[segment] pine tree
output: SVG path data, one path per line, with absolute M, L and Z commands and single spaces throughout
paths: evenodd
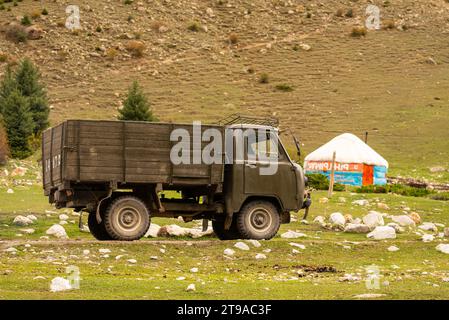
M 21 63 L 15 75 L 18 88 L 23 96 L 27 97 L 29 100 L 29 105 L 35 125 L 33 134 L 37 135 L 48 127 L 49 123 L 48 119 L 50 110 L 48 105 L 48 101 L 45 89 L 40 83 L 40 74 L 38 68 L 36 68 L 30 60 L 26 58 Z
M 132 85 L 129 89 L 127 97 L 123 103 L 123 108 L 119 110 L 119 114 L 118 119 L 121 120 L 147 121 L 157 121 L 153 115 L 147 98 L 142 90 L 139 85 L 137 81 L 134 81 Z
M 11 92 L 8 97 L 6 97 L 3 107 L 3 116 L 6 130 L 9 142 L 9 146 L 12 157 L 17 158 L 25 158 L 32 154 L 32 151 L 29 142 L 29 140 L 33 133 L 34 127 L 33 116 L 30 110 L 29 102 L 27 98 L 21 95 L 21 92 L 16 89 Z
M 6 99 L 14 89 L 17 89 L 17 83 L 15 79 L 15 77 L 12 70 L 10 66 L 8 66 L 4 75 L 4 77 L 0 85 L 0 114 L 4 113 L 3 112 L 3 107 Z

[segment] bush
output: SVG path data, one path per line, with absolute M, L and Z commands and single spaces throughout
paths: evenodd
M 188 25 L 187 29 L 193 32 L 199 32 L 201 27 L 199 23 L 195 22 L 194 22 Z
M 390 189 L 389 186 L 389 185 L 382 186 L 372 185 L 366 185 L 368 186 L 364 186 L 358 187 L 355 191 L 358 193 L 388 193 Z
M 8 55 L 4 53 L 0 53 L 0 63 L 3 63 L 8 61 Z
M 117 49 L 113 48 L 108 48 L 105 53 L 107 59 L 109 60 L 113 60 L 117 57 L 118 53 Z
M 155 121 L 157 120 L 153 115 L 147 98 L 142 90 L 139 85 L 137 81 L 134 81 L 128 91 L 127 97 L 123 103 L 123 108 L 119 110 L 119 114 L 118 119 L 121 120 L 148 121 Z
M 405 185 L 401 184 L 390 184 L 392 185 L 378 186 L 371 185 L 367 186 L 362 186 L 356 189 L 356 193 L 392 193 L 405 196 L 422 197 L 428 196 L 428 195 L 433 193 L 433 192 L 424 188 L 419 188 Z
M 24 26 L 30 26 L 32 23 L 31 19 L 26 15 L 24 15 L 21 20 L 21 24 Z
M 449 192 L 440 192 L 442 193 L 437 193 L 430 196 L 431 199 L 436 200 L 445 201 L 449 201 Z
M 275 86 L 276 89 L 280 91 L 286 92 L 290 92 L 294 90 L 293 87 L 287 84 L 279 84 Z
M 131 5 L 133 2 L 133 0 L 125 0 L 124 3 L 126 5 Z
M 305 174 L 308 179 L 308 186 L 309 186 L 317 190 L 328 190 L 329 188 L 329 182 L 328 177 L 322 174 L 317 173 L 315 174 Z M 334 191 L 342 191 L 345 189 L 344 185 L 338 183 L 334 183 Z
M 269 83 L 269 78 L 268 74 L 264 73 L 262 73 L 259 79 L 259 83 L 265 84 Z
M 130 52 L 133 57 L 142 57 L 144 53 L 145 49 L 145 45 L 143 42 L 134 40 L 132 40 L 128 42 L 125 47 L 128 52 Z
M 346 17 L 351 18 L 354 16 L 354 13 L 352 8 L 350 8 L 350 10 L 349 8 L 345 14 Z
M 43 15 L 48 15 L 48 10 L 45 8 L 44 8 L 41 13 Z
M 367 32 L 367 29 L 364 27 L 356 26 L 358 27 L 353 27 L 351 34 L 352 37 L 357 37 L 366 36 Z
M 16 24 L 11 24 L 13 25 L 8 26 L 6 30 L 5 35 L 6 39 L 7 39 L 16 43 L 23 43 L 27 42 L 28 38 L 27 34 L 24 27 L 20 25 Z

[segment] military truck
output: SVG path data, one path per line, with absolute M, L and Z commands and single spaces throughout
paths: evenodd
M 186 222 L 202 218 L 204 228 L 211 219 L 214 232 L 221 240 L 236 239 L 269 239 L 275 236 L 281 224 L 290 222 L 290 212 L 310 206 L 310 200 L 305 197 L 305 178 L 302 168 L 291 159 L 279 139 L 276 119 L 234 115 L 213 125 L 182 124 L 124 121 L 68 120 L 43 132 L 42 141 L 43 185 L 45 194 L 56 208 L 74 208 L 75 212 L 88 213 L 87 221 L 91 233 L 97 240 L 137 240 L 146 234 L 152 217 L 182 217 Z M 172 161 L 180 142 L 172 138 L 175 131 L 201 138 L 183 144 L 190 147 L 183 156 L 190 160 L 206 149 L 212 139 L 203 139 L 212 131 L 218 146 L 231 145 L 231 149 L 222 151 L 214 149 L 212 153 L 216 161 L 212 163 Z M 261 169 L 267 166 L 266 158 L 261 153 L 275 155 L 276 172 L 268 175 L 261 174 Z M 254 139 L 249 139 L 249 135 L 240 134 L 246 130 L 263 131 Z M 243 146 L 243 153 L 237 151 L 238 145 Z

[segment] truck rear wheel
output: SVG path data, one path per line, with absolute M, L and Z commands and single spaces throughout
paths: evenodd
M 219 239 L 222 240 L 233 240 L 241 238 L 236 226 L 235 219 L 233 219 L 233 221 L 231 225 L 229 230 L 225 230 L 224 226 L 225 220 L 221 218 L 220 219 L 212 220 L 212 225 L 214 232 Z
M 106 230 L 111 237 L 116 240 L 124 240 L 128 241 L 137 240 L 144 236 L 150 225 L 150 221 L 149 210 L 143 201 L 136 197 L 132 196 L 123 196 L 114 200 L 109 206 L 105 214 L 104 221 Z
M 98 240 L 104 241 L 105 240 L 112 240 L 112 238 L 105 229 L 104 220 L 99 225 L 96 219 L 96 214 L 97 213 L 93 212 L 88 214 L 88 225 L 90 233 Z
M 243 239 L 255 239 L 257 240 L 264 239 L 268 240 L 274 237 L 278 231 L 280 226 L 280 216 L 275 206 L 271 203 L 267 201 L 257 200 L 258 201 L 253 201 L 246 204 L 244 206 L 237 216 L 236 223 L 238 232 L 241 234 Z

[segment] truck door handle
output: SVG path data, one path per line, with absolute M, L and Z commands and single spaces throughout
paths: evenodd
M 256 168 L 256 166 L 257 165 L 253 164 L 246 163 L 245 166 L 252 168 Z

